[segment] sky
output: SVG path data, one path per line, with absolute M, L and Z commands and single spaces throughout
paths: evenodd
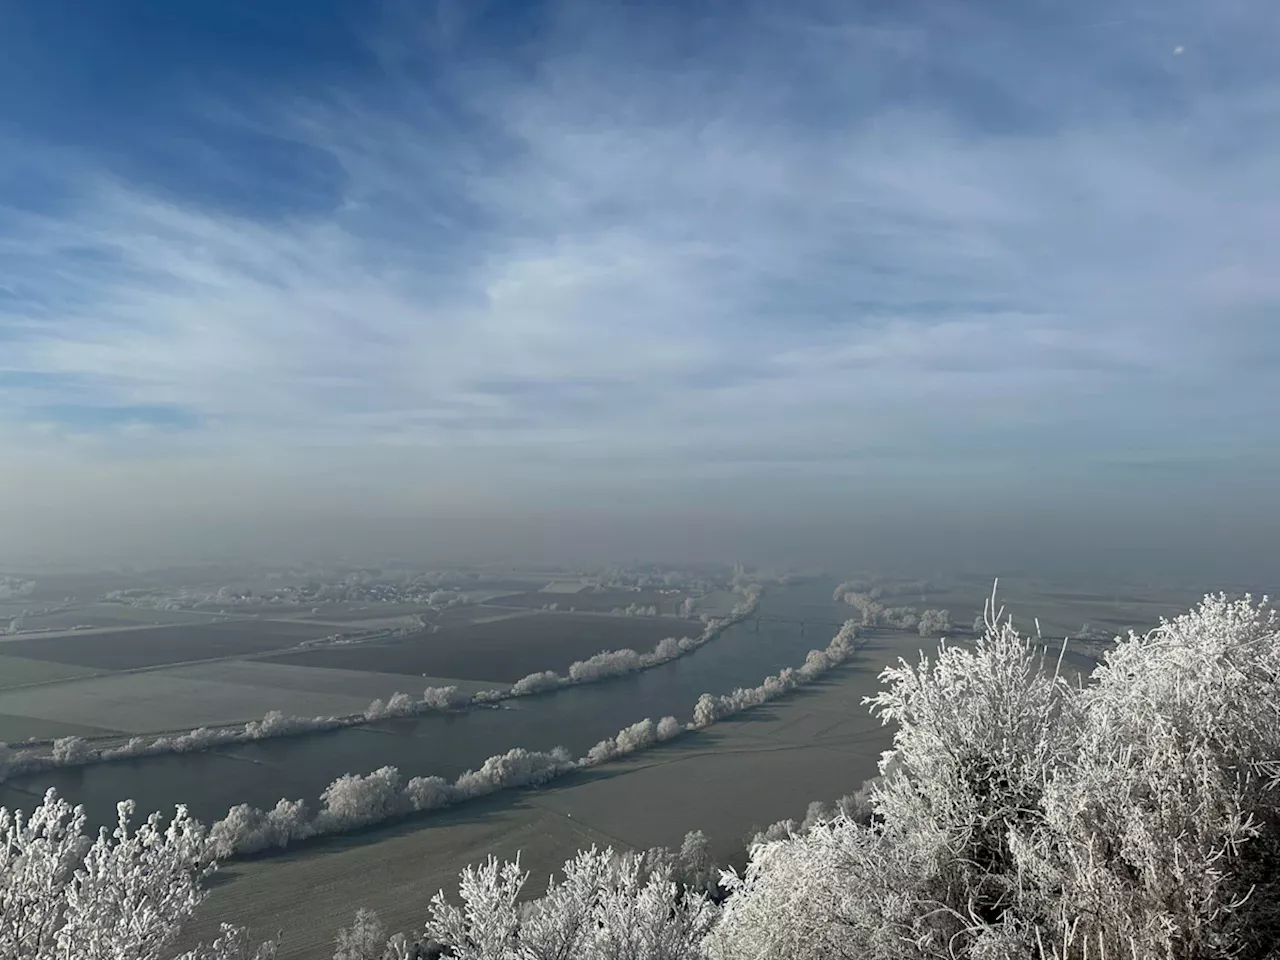
M 1013 566 L 1065 555 L 1081 566 L 1181 564 L 1207 577 L 1276 563 L 1280 315 L 1280 12 L 1270 0 L 753 2 L 214 0 L 0 1 L 0 564 L 28 557 L 442 553 L 827 559 L 976 557 Z

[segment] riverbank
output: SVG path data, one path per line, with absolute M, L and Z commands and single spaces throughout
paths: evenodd
M 452 888 L 461 867 L 489 856 L 512 857 L 518 852 L 532 873 L 531 894 L 574 850 L 591 845 L 637 848 L 678 844 L 688 830 L 703 829 L 721 862 L 742 855 L 745 835 L 776 820 L 801 815 L 811 799 L 835 800 L 875 774 L 879 755 L 891 742 L 891 732 L 869 714 L 861 699 L 875 691 L 881 667 L 920 649 L 919 638 L 874 635 L 852 660 L 811 686 L 700 731 L 602 767 L 575 773 L 541 789 L 509 792 L 389 826 L 312 842 L 291 851 L 225 866 L 194 932 L 204 936 L 221 921 L 248 924 L 257 935 L 270 936 L 279 928 L 298 932 L 281 946 L 280 960 L 329 960 L 333 932 L 361 905 L 376 909 L 394 930 L 419 926 L 426 902 L 438 888 Z

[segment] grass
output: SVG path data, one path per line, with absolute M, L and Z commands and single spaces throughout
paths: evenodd
M 550 669 L 565 671 L 572 662 L 605 650 L 631 647 L 639 651 L 648 650 L 664 637 L 696 635 L 702 631 L 701 623 L 671 619 L 587 616 L 541 613 L 442 628 L 438 633 L 350 647 L 338 647 L 288 653 L 270 658 L 273 662 L 342 669 L 363 669 L 420 676 L 424 674 L 511 683 L 535 671 Z

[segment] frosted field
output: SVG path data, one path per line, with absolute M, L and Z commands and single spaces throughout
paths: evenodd
M 93 668 L 10 656 L 0 655 L 0 690 L 25 685 L 93 675 L 102 672 Z
M 0 714 L 0 742 L 9 743 L 17 743 L 28 740 L 49 740 L 69 736 L 105 736 L 117 732 L 112 730 L 89 724 L 51 720 L 27 716 Z
M 629 647 L 638 651 L 649 650 L 665 637 L 697 636 L 703 628 L 701 623 L 671 618 L 635 618 L 533 611 L 524 615 L 510 616 L 502 615 L 443 628 L 439 632 L 355 646 L 337 646 L 282 653 L 271 657 L 272 662 L 347 670 L 371 669 L 386 673 L 444 675 L 510 684 L 531 673 L 548 669 L 564 672 L 573 661 L 589 657 L 601 651 Z
M 742 597 L 730 590 L 720 590 L 708 594 L 704 597 L 697 598 L 695 602 L 695 615 L 728 616 L 735 605 L 742 601 Z
M 199 624 L 208 623 L 218 614 L 187 611 L 170 611 L 116 604 L 96 604 L 78 605 L 68 610 L 61 610 L 47 614 L 35 614 L 24 618 L 23 629 L 68 629 L 81 625 L 96 627 L 165 624 Z
M 21 739 L 15 731 L 27 729 L 40 721 L 80 728 L 46 734 L 57 737 L 82 730 L 97 732 L 148 733 L 238 722 L 259 718 L 270 709 L 297 716 L 343 715 L 362 712 L 372 699 L 401 691 L 419 695 L 424 687 L 454 684 L 471 692 L 489 686 L 480 682 L 326 669 L 249 661 L 226 661 L 133 673 L 111 674 L 33 687 L 0 691 L 0 739 Z M 39 733 L 24 733 L 22 737 L 45 736 Z
M 162 671 L 166 675 L 188 679 L 236 684 L 273 689 L 289 689 L 324 694 L 356 696 L 365 704 L 375 697 L 387 698 L 388 694 L 401 691 L 418 694 L 427 686 L 443 686 L 454 685 L 467 692 L 476 692 L 499 685 L 494 682 L 435 677 L 409 677 L 405 675 L 290 665 L 266 661 L 234 660 L 172 668 Z
M 214 623 L 133 627 L 53 637 L 40 636 L 9 638 L 0 646 L 0 654 L 112 670 L 122 670 L 193 662 L 290 648 L 304 640 L 321 638 L 333 632 L 331 627 L 297 621 L 241 619 Z
M 541 587 L 538 592 L 546 594 L 573 595 L 581 592 L 588 586 L 587 582 L 580 580 L 566 580 L 562 581 L 553 581 Z

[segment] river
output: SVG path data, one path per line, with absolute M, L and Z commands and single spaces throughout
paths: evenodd
M 389 721 L 328 733 L 239 745 L 205 753 L 141 758 L 45 772 L 0 784 L 0 805 L 29 808 L 49 786 L 76 803 L 84 804 L 93 825 L 113 823 L 115 803 L 122 798 L 134 798 L 140 812 L 167 811 L 184 802 L 198 819 L 209 823 L 224 816 L 231 805 L 244 802 L 267 809 L 282 797 L 305 799 L 314 809 L 323 788 L 346 772 L 366 773 L 384 765 L 396 765 L 405 777 L 435 775 L 450 779 L 515 746 L 544 751 L 560 744 L 579 757 L 598 741 L 643 718 L 674 715 L 683 722 L 691 718 L 694 703 L 702 692 L 723 693 L 739 686 L 754 686 L 783 667 L 800 665 L 809 649 L 823 647 L 838 628 L 828 624 L 848 618 L 849 608 L 830 599 L 835 582 L 823 579 L 769 589 L 760 602 L 759 617 L 825 622 L 802 629 L 797 623 L 742 622 L 690 655 L 635 675 L 503 703 L 503 709 L 479 709 L 456 715 L 436 715 Z

